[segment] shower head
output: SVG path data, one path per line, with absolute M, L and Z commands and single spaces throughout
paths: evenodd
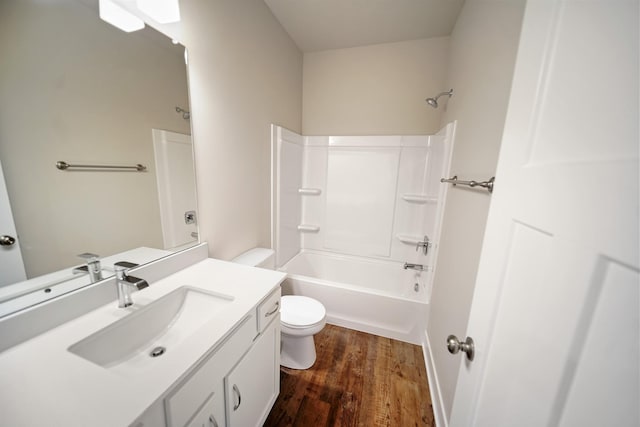
M 427 98 L 426 101 L 428 105 L 434 108 L 438 108 L 437 98 Z
M 447 96 L 451 97 L 453 93 L 453 89 L 451 89 L 447 92 L 443 92 L 439 94 L 434 98 L 427 98 L 426 101 L 428 105 L 434 108 L 438 108 L 438 104 L 437 100 L 442 96 L 445 95 L 449 95 Z

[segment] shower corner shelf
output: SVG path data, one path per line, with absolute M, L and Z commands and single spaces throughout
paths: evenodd
M 317 188 L 300 188 L 299 187 L 298 192 L 300 195 L 320 195 L 321 193 L 321 189 Z
M 314 233 L 319 231 L 320 229 L 320 227 L 315 225 L 301 224 L 297 226 L 298 231 L 303 232 L 312 232 Z
M 408 202 L 413 203 L 421 204 L 432 203 L 437 203 L 437 198 L 435 197 L 429 197 L 428 195 L 424 194 L 414 194 L 406 193 L 402 195 L 402 199 Z
M 397 234 L 396 237 L 399 240 L 403 243 L 407 244 L 416 245 L 420 242 L 422 242 L 424 238 L 424 236 L 411 235 L 403 234 Z

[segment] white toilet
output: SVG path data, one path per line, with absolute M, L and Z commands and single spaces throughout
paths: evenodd
M 292 369 L 306 369 L 312 366 L 316 359 L 316 353 L 313 335 L 319 333 L 324 327 L 326 323 L 326 311 L 322 303 L 312 298 L 303 296 L 288 295 L 281 298 L 281 365 Z
M 307 369 L 315 363 L 316 353 L 313 336 L 322 330 L 326 323 L 326 311 L 322 303 L 310 297 L 291 295 L 286 295 L 281 297 L 281 365 L 293 369 Z M 235 258 L 232 262 L 258 267 L 274 269 L 274 250 L 262 248 L 255 248 Z

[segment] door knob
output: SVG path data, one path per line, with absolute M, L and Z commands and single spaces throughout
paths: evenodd
M 0 236 L 0 246 L 12 246 L 15 242 L 15 238 L 11 236 L 7 235 L 4 235 Z
M 458 338 L 454 335 L 449 335 L 447 338 L 447 345 L 448 351 L 452 354 L 456 354 L 460 351 L 466 353 L 466 356 L 469 361 L 473 361 L 474 357 L 474 343 L 472 337 L 467 337 L 465 341 L 461 343 Z

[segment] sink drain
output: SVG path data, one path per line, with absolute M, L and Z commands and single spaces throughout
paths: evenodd
M 152 357 L 158 357 L 164 354 L 166 350 L 166 348 L 161 346 L 159 346 L 151 350 L 151 351 L 149 355 Z

